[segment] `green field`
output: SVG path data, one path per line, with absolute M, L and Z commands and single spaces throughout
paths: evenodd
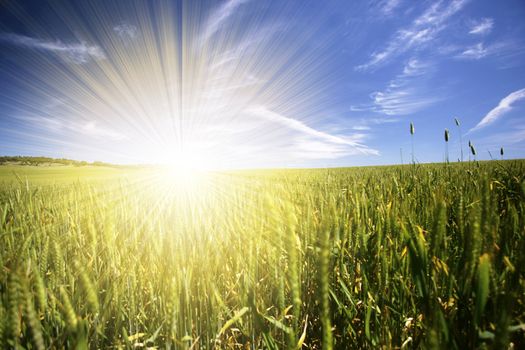
M 143 348 L 150 347 L 183 349 L 236 348 L 272 349 L 391 348 L 504 348 L 525 348 L 525 161 L 494 161 L 477 163 L 418 165 L 337 169 L 240 171 L 170 178 L 169 174 L 154 168 L 128 168 L 52 166 L 0 166 L 0 348 Z

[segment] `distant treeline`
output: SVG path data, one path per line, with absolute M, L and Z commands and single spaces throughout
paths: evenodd
M 27 156 L 0 156 L 0 165 L 8 164 L 13 163 L 24 165 L 31 165 L 35 166 L 47 164 L 56 164 L 78 166 L 85 166 L 89 165 L 94 166 L 112 166 L 112 164 L 99 161 L 90 162 L 73 160 L 62 158 L 39 157 Z

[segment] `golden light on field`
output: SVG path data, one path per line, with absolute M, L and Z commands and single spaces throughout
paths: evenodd
M 423 60 L 428 46 L 452 54 L 446 44 L 488 7 L 465 14 L 446 31 L 447 22 L 468 0 L 430 2 L 390 1 L 138 0 L 0 1 L 0 153 L 7 146 L 23 155 L 0 157 L 0 349 L 294 349 L 523 348 L 525 343 L 525 254 L 525 160 L 503 160 L 489 161 L 449 161 L 456 129 L 445 129 L 445 163 L 421 164 L 429 148 L 421 146 L 429 126 L 439 127 L 436 117 L 461 98 L 470 114 L 490 100 L 471 84 L 450 89 L 450 100 L 438 95 L 466 75 L 455 75 L 453 57 L 434 64 Z M 469 55 L 491 55 L 504 22 L 485 18 L 479 30 L 464 33 L 480 44 Z M 347 167 L 378 154 L 373 144 L 389 153 L 380 158 L 390 162 L 401 137 L 412 145 L 411 165 Z M 525 96 L 525 88 L 511 93 L 477 125 L 485 130 Z M 420 101 L 418 78 L 436 90 L 428 100 Z M 404 124 L 402 135 L 396 136 L 404 120 L 403 109 L 422 116 Z M 378 17 L 379 7 L 400 7 L 394 16 Z M 490 31 L 495 22 L 495 32 L 482 38 L 480 31 Z M 499 73 L 520 77 L 508 67 Z M 438 81 L 425 77 L 444 72 Z M 469 140 L 472 156 L 477 157 L 473 142 Z M 427 56 L 435 61 L 441 53 Z

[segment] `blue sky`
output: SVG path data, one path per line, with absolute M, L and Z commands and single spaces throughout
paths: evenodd
M 273 167 L 314 167 L 406 163 L 411 161 L 410 121 L 415 124 L 414 153 L 418 162 L 442 161 L 445 156 L 444 128 L 450 129 L 449 153 L 451 161 L 460 158 L 460 130 L 465 161 L 468 157 L 467 141 L 474 143 L 480 159 L 499 158 L 499 147 L 505 148 L 505 158 L 525 158 L 525 4 L 521 1 L 415 1 L 399 0 L 367 1 L 280 1 L 232 0 L 222 1 L 78 1 L 56 4 L 24 1 L 0 4 L 0 153 L 8 155 L 40 155 L 122 163 L 149 163 L 184 162 L 212 168 Z M 460 129 L 454 124 L 454 117 L 460 119 Z

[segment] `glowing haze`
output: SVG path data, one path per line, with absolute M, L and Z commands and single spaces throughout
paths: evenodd
M 442 88 L 461 89 L 463 85 L 452 80 L 433 92 L 430 87 L 443 59 L 459 65 L 476 56 L 476 61 L 491 55 L 491 49 L 506 53 L 505 62 L 493 62 L 491 67 L 516 71 L 523 76 L 522 49 L 510 52 L 504 41 L 499 47 L 479 46 L 448 42 L 438 39 L 453 20 L 461 23 L 465 38 L 478 43 L 498 27 L 499 21 L 474 11 L 470 16 L 458 17 L 469 5 L 467 1 L 439 2 L 431 6 L 391 1 L 349 5 L 345 1 L 323 2 L 278 2 L 231 0 L 225 1 L 82 1 L 48 3 L 10 2 L 2 5 L 2 25 L 0 35 L 2 89 L 0 103 L 5 107 L 0 117 L 3 153 L 41 155 L 123 163 L 172 163 L 197 168 L 227 168 L 344 165 L 399 162 L 400 147 L 408 150 L 407 124 L 414 119 L 419 132 L 441 136 L 440 128 L 449 126 L 457 115 L 468 130 L 484 123 L 479 121 L 510 93 L 519 90 L 515 78 L 510 78 L 490 92 L 489 104 L 466 109 L 469 101 L 457 102 Z M 421 161 L 440 160 L 441 154 L 430 152 L 439 142 L 420 138 Z M 494 148 L 505 129 L 495 134 L 482 134 L 479 140 Z M 522 134 L 508 146 L 518 148 L 525 138 Z M 375 28 L 368 38 L 365 29 L 371 24 Z M 440 43 L 432 54 L 429 42 Z M 391 137 L 388 129 L 402 135 Z M 396 10 L 402 20 L 394 20 Z

